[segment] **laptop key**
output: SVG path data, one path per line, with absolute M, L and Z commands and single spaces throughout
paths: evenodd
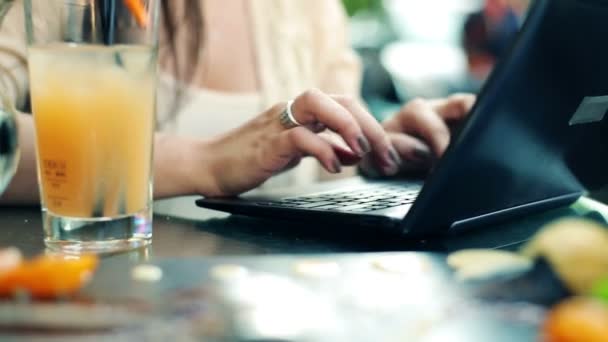
M 318 201 L 319 199 L 319 197 L 315 196 L 308 196 L 304 197 L 300 197 L 292 198 L 291 199 L 310 202 Z
M 254 204 L 261 206 L 271 206 L 275 207 L 279 206 L 283 206 L 283 204 L 278 202 L 257 202 Z
M 349 212 L 366 212 L 373 211 L 372 209 L 366 208 L 359 208 L 355 209 L 349 210 Z
M 299 205 L 298 204 L 298 208 L 309 209 L 320 207 L 328 205 L 332 205 L 335 204 L 334 202 L 330 201 L 325 201 L 321 202 L 316 202 Z
M 341 211 L 345 211 L 349 212 L 350 211 L 361 211 L 360 209 L 370 210 L 368 209 L 368 205 L 363 204 L 360 204 L 356 205 L 348 206 L 337 209 L 337 210 Z
M 334 202 L 339 203 L 344 203 L 346 204 L 354 202 L 350 199 L 335 199 Z
M 335 210 L 343 207 L 342 205 L 338 204 L 329 204 L 331 205 L 327 205 L 313 208 L 315 210 Z
M 278 203 L 285 204 L 299 204 L 308 203 L 310 202 L 306 201 L 291 199 L 293 200 L 282 200 L 278 201 Z
M 383 209 L 388 207 L 392 207 L 391 206 L 390 204 L 378 204 L 370 206 L 370 208 L 379 209 Z
M 362 203 L 372 203 L 378 200 L 374 198 L 364 198 L 366 199 L 361 199 L 357 202 Z
M 348 199 L 344 199 L 344 197 L 340 197 L 332 196 L 333 197 L 328 197 L 327 200 L 336 201 L 336 202 L 341 201 L 348 201 Z

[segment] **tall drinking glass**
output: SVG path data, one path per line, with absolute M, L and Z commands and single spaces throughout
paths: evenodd
M 24 0 L 25 10 L 31 97 L 36 136 L 37 160 L 46 247 L 68 253 L 91 252 L 112 252 L 144 246 L 150 243 L 152 235 L 152 153 L 155 110 L 159 0 Z

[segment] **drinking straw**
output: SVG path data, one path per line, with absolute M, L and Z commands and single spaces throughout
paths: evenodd
M 116 5 L 115 0 L 99 0 L 100 14 L 100 18 L 102 33 L 102 37 L 104 44 L 109 45 L 113 44 L 114 40 L 115 32 L 114 33 L 115 28 L 116 16 Z
M 148 24 L 148 17 L 146 9 L 144 3 L 140 0 L 123 0 L 124 4 L 129 10 L 137 22 L 140 27 L 145 28 Z
M 116 0 L 99 0 L 100 19 L 102 32 L 103 38 L 102 36 L 103 41 L 106 45 L 110 45 L 114 43 L 115 36 L 116 16 Z M 140 27 L 145 28 L 148 23 L 148 18 L 146 9 L 142 0 L 123 0 L 123 2 Z

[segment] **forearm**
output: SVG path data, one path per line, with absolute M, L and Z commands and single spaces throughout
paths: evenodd
M 0 198 L 0 203 L 21 204 L 37 204 L 39 201 L 39 194 L 36 171 L 36 165 L 34 139 L 34 133 L 33 118 L 29 115 L 20 113 L 17 117 L 18 133 L 20 156 L 16 173 L 5 192 Z
M 213 194 L 217 192 L 214 180 L 215 175 L 212 171 L 211 160 L 210 144 L 203 141 L 166 135 L 162 133 L 155 133 L 154 165 L 154 198 L 161 198 L 193 194 Z M 39 194 L 36 170 L 36 162 L 34 140 L 34 128 L 32 116 L 20 113 L 17 118 L 20 158 L 16 172 L 6 191 L 0 198 L 0 204 L 39 204 Z

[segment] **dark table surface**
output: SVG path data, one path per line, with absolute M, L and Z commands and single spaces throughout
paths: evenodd
M 506 302 L 479 300 L 480 287 L 468 287 L 456 281 L 445 263 L 446 253 L 467 248 L 497 248 L 516 250 L 545 224 L 563 217 L 584 217 L 606 223 L 608 216 L 608 206 L 584 197 L 572 206 L 534 214 L 450 237 L 426 239 L 415 239 L 360 236 L 350 227 L 313 225 L 301 223 L 232 216 L 195 207 L 191 196 L 156 202 L 153 243 L 149 248 L 104 257 L 99 270 L 91 283 L 76 300 L 48 303 L 0 302 L 0 338 L 48 338 L 49 330 L 30 327 L 15 330 L 3 328 L 3 322 L 30 322 L 37 319 L 50 325 L 86 327 L 63 335 L 62 330 L 50 330 L 57 340 L 107 339 L 168 340 L 171 335 L 173 340 L 248 341 L 513 341 L 535 341 L 545 307 L 518 303 L 517 299 Z M 0 246 L 16 246 L 29 256 L 44 252 L 39 207 L 9 207 L 0 209 Z M 133 279 L 133 268 L 143 263 L 162 269 L 163 279 L 150 282 Z M 294 271 L 300 263 L 311 263 L 314 274 L 303 274 Z M 216 267 L 228 267 L 220 278 L 212 277 Z M 94 323 L 103 327 L 90 329 L 87 325 Z M 508 292 L 510 288 L 498 288 L 499 292 Z M 377 266 L 388 260 L 389 267 Z
M 563 217 L 574 216 L 584 216 L 605 222 L 608 217 L 608 206 L 584 197 L 572 206 L 526 216 L 502 223 L 477 229 L 454 236 L 441 238 L 419 239 L 376 237 L 358 234 L 353 227 L 332 225 L 328 226 L 279 220 L 260 219 L 227 215 L 223 213 L 199 208 L 194 205 L 195 197 L 183 197 L 156 202 L 153 229 L 153 243 L 146 253 L 156 257 L 189 257 L 272 254 L 305 254 L 388 251 L 410 251 L 447 252 L 467 248 L 496 248 L 515 249 L 532 236 L 537 230 L 550 221 Z M 0 246 L 17 246 L 27 255 L 38 254 L 44 250 L 40 212 L 38 207 L 0 207 Z

